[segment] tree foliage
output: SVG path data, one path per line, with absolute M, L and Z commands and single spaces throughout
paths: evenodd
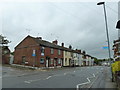
M 7 45 L 7 44 L 12 42 L 8 40 L 8 38 L 7 40 L 5 36 L 0 35 L 0 45 Z

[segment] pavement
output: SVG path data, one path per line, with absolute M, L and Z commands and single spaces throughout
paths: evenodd
M 111 72 L 110 67 L 108 72 L 107 70 L 107 75 L 105 81 L 106 83 L 105 88 L 116 88 L 116 83 L 114 82 L 112 82 L 112 76 L 110 70 Z
M 38 70 L 26 70 L 28 69 L 22 70 L 10 67 L 7 67 L 3 66 L 2 69 L 2 87 L 5 88 L 73 88 L 77 89 L 84 88 L 115 88 L 115 87 L 114 83 L 111 83 L 110 74 L 110 69 L 109 67 L 101 66 L 83 67 L 65 68 L 60 69 L 42 70 L 44 71 Z
M 90 87 L 93 88 L 104 88 L 109 89 L 107 88 L 111 89 L 109 88 L 113 89 L 117 89 L 116 83 L 114 82 L 112 82 L 112 76 L 110 67 L 106 67 L 102 73 L 100 74 L 99 75 L 95 81 L 94 82 L 92 86 Z

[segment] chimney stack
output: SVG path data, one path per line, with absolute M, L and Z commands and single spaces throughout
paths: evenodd
M 42 40 L 42 37 L 37 37 L 37 39 Z
M 84 52 L 83 50 L 83 54 L 86 54 L 85 50 Z
M 62 43 L 62 47 L 64 47 L 64 43 Z
M 72 47 L 73 46 L 69 45 L 69 49 L 72 49 Z
M 58 41 L 56 40 L 51 43 L 53 43 L 57 45 L 58 43 Z
M 81 53 L 81 50 L 78 50 L 79 53 Z

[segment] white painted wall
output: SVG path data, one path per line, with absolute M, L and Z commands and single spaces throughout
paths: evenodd
M 82 66 L 83 59 L 81 54 L 78 54 L 79 60 L 79 66 Z
M 14 56 L 10 54 L 10 62 L 8 63 L 13 64 L 14 58 Z

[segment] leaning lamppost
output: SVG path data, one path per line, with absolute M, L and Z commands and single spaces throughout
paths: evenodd
M 109 59 L 111 65 L 111 59 L 110 46 L 109 38 L 108 29 L 107 18 L 105 6 L 105 2 L 100 2 L 96 4 L 99 5 L 103 5 L 104 10 L 105 22 L 106 26 L 105 24 L 106 28 L 107 39 L 108 45 L 108 47 Z

